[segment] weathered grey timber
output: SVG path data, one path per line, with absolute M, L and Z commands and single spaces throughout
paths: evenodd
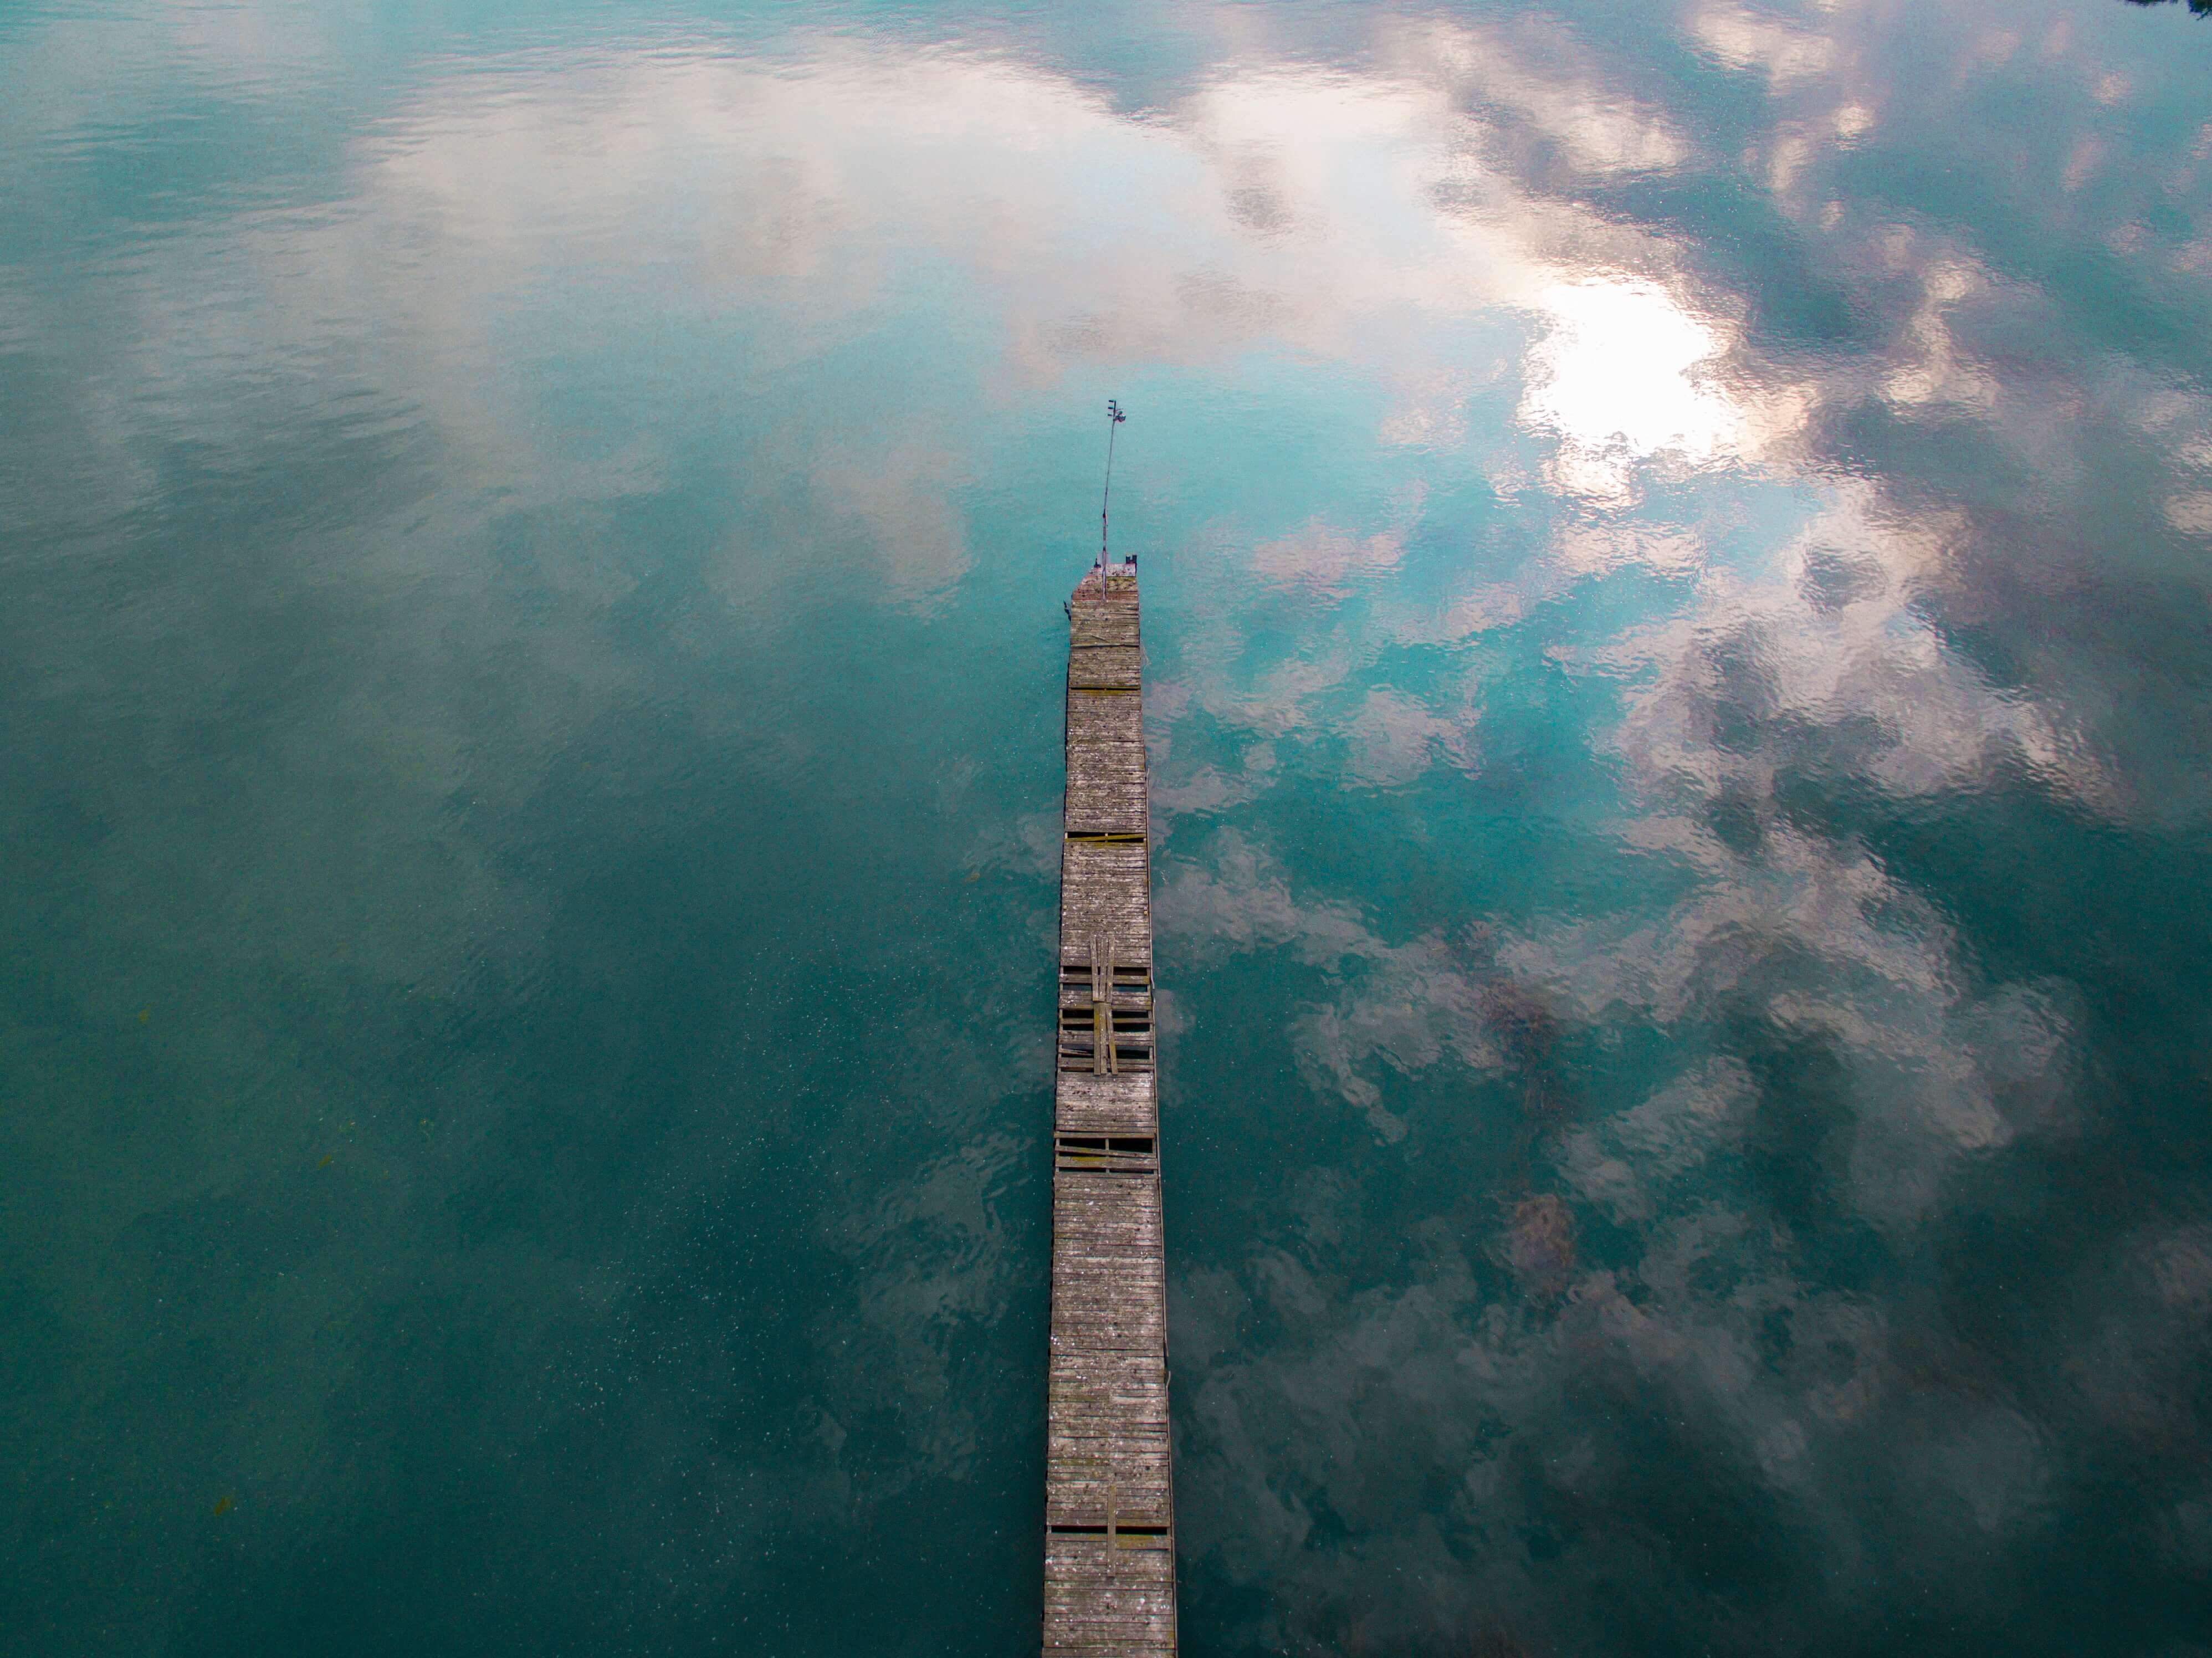
M 1149 894 L 1147 778 L 1143 745 L 1138 596 L 1133 568 L 1115 563 L 1091 569 L 1071 596 L 1054 1139 L 1054 1223 L 1042 1641 L 1044 1653 L 1098 1658 L 1175 1653 L 1176 1629 Z

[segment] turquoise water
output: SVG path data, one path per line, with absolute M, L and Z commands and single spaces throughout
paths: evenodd
M 22 0 L 0 22 L 0 1630 L 33 1654 L 1019 1654 L 1036 1641 L 1062 598 L 1089 556 L 1108 396 L 1123 401 L 1114 528 L 1145 569 L 1184 1650 L 1194 1654 L 2207 1654 L 2212 1623 L 2212 20 L 2111 0 L 1748 4 L 633 7 Z

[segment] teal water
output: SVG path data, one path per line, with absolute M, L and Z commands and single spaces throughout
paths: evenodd
M 526 7 L 491 0 L 17 0 L 0 27 L 0 1646 L 27 1654 L 1019 1654 L 1036 1641 L 1061 611 L 1091 545 L 1107 396 L 1124 402 L 1114 525 L 1146 583 L 1184 1651 L 1190 1654 L 2202 1654 L 2212 1649 L 2212 19 L 2110 0 L 1874 0 L 1870 4 Z

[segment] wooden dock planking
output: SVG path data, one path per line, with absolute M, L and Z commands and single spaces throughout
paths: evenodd
M 1145 754 L 1141 743 L 1091 738 L 1079 743 L 1069 741 L 1064 825 L 1069 835 L 1091 834 L 1143 836 L 1147 829 L 1148 808 Z
M 1071 644 L 1068 684 L 1073 691 L 1115 691 L 1140 694 L 1140 651 L 1136 646 L 1078 646 Z
M 1054 1248 L 1048 1389 L 1042 1648 L 1055 1658 L 1153 1658 L 1176 1651 L 1175 1567 L 1149 890 L 1148 786 L 1143 744 L 1139 621 L 1134 573 L 1121 565 L 1089 573 L 1071 598 L 1054 1121 Z
M 1064 1072 L 1058 1078 L 1055 1129 L 1060 1136 L 1085 1135 L 1138 1137 L 1155 1136 L 1157 1132 L 1155 1077 L 1149 1072 L 1126 1072 L 1105 1076 Z
M 1098 694 L 1070 697 L 1067 712 L 1069 746 L 1098 741 L 1142 745 L 1142 695 L 1136 694 Z

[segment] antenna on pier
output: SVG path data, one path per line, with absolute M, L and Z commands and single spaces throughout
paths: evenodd
M 1109 449 L 1107 457 L 1104 494 L 1102 498 L 1101 530 L 1101 548 L 1097 567 L 1103 570 L 1108 562 L 1108 508 L 1110 503 L 1110 487 L 1115 428 L 1127 418 L 1116 400 L 1109 399 L 1106 406 L 1109 428 Z

